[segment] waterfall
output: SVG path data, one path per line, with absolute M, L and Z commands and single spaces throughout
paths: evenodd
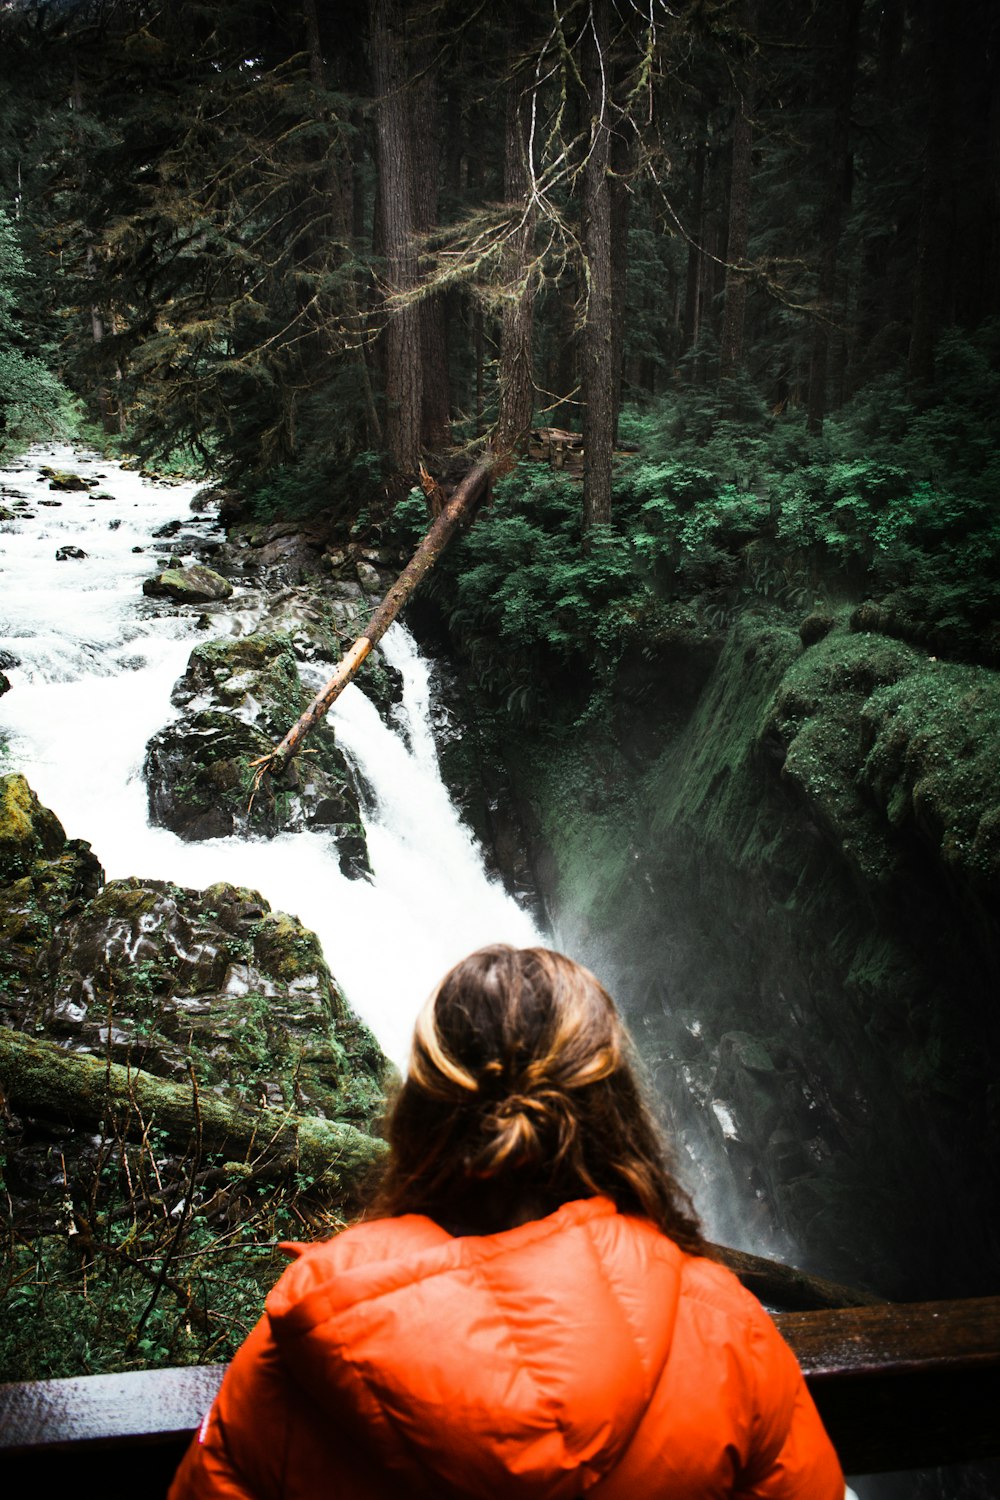
M 153 533 L 176 518 L 207 532 L 188 512 L 195 485 L 159 486 L 112 462 L 63 448 L 32 452 L 0 475 L 0 536 L 0 664 L 13 688 L 0 699 L 0 771 L 23 771 L 42 802 L 56 812 L 69 836 L 89 839 L 109 878 L 135 875 L 200 888 L 220 880 L 258 889 L 274 909 L 292 912 L 319 935 L 328 963 L 355 1010 L 371 1025 L 388 1056 L 404 1065 L 415 1014 L 430 988 L 449 966 L 475 947 L 494 940 L 526 945 L 541 940 L 530 919 L 485 871 L 481 851 L 458 815 L 440 778 L 429 719 L 430 672 L 406 629 L 397 621 L 381 644 L 386 658 L 402 675 L 404 687 L 395 725 L 388 728 L 359 688 L 349 685 L 330 713 L 339 742 L 369 788 L 363 813 L 373 874 L 372 881 L 346 879 L 329 834 L 310 830 L 267 839 L 228 838 L 189 843 L 149 823 L 142 765 L 148 737 L 176 715 L 168 697 L 196 639 L 196 618 L 145 599 L 140 589 L 158 551 L 184 550 L 184 536 L 157 544 Z M 100 490 L 53 494 L 38 472 L 41 464 L 99 478 Z M 57 561 L 56 551 L 69 545 L 87 556 Z

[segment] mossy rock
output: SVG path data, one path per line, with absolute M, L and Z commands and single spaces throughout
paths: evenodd
M 783 675 L 770 715 L 770 730 L 784 750 L 781 778 L 799 792 L 811 814 L 866 882 L 876 887 L 897 872 L 902 857 L 883 818 L 859 781 L 865 734 L 862 711 L 874 690 L 912 674 L 920 665 L 920 658 L 908 645 L 876 635 L 847 633 L 841 624 L 811 646 Z
M 373 702 L 384 722 L 390 722 L 394 709 L 403 701 L 403 679 L 401 673 L 389 664 L 381 652 L 375 648 L 368 656 L 362 666 L 356 680 L 358 688 Z
M 40 471 L 41 475 L 49 480 L 49 488 L 54 491 L 71 492 L 79 492 L 88 491 L 96 488 L 99 481 L 87 479 L 73 471 L 60 471 L 44 466 Z
M 151 820 L 191 841 L 243 832 L 267 836 L 304 827 L 331 828 L 336 840 L 342 870 L 351 878 L 371 874 L 357 796 L 350 771 L 328 722 L 312 731 L 307 755 L 295 758 L 280 777 L 264 776 L 255 788 L 255 763 L 265 759 L 296 721 L 310 699 L 299 676 L 291 634 L 267 629 L 236 638 L 212 640 L 196 646 L 172 694 L 174 704 L 186 712 L 148 741 L 145 767 Z
M 996 874 L 1000 842 L 996 673 L 930 661 L 927 650 L 858 626 L 848 606 L 816 609 L 826 633 L 799 634 L 800 615 L 740 614 L 692 710 L 677 723 L 662 715 L 660 754 L 637 777 L 618 723 L 602 720 L 559 742 L 549 720 L 521 736 L 511 761 L 518 790 L 538 808 L 550 918 L 575 956 L 591 964 L 625 1004 L 662 1111 L 682 1155 L 690 1151 L 702 1210 L 708 1205 L 716 1238 L 755 1232 L 843 1280 L 865 1280 L 889 1296 L 973 1295 L 983 1284 L 983 1225 L 996 1223 L 995 1177 L 988 1172 L 997 1150 L 995 977 L 1000 961 Z M 717 1128 L 712 1099 L 729 1109 L 736 1133 Z M 649 692 L 670 692 L 655 663 Z
M 29 873 L 37 860 L 55 857 L 61 852 L 66 842 L 65 832 L 58 818 L 40 803 L 24 776 L 14 773 L 0 777 L 0 881 L 6 882 Z
M 236 711 L 246 721 L 280 740 L 307 706 L 308 697 L 300 680 L 290 635 L 274 632 L 255 632 L 242 637 L 210 640 L 194 647 L 185 672 L 174 687 L 171 699 L 175 706 L 189 708 L 195 705 Z
M 266 734 L 226 713 L 216 709 L 200 711 L 165 727 L 149 740 L 144 767 L 151 820 L 190 841 L 227 836 L 250 826 L 247 810 L 252 788 L 252 761 L 267 755 L 273 746 Z M 273 834 L 280 827 L 274 790 L 268 787 L 254 805 L 254 830 Z
M 195 564 L 185 568 L 180 566 L 169 567 L 155 577 L 145 580 L 143 584 L 143 593 L 149 597 L 170 599 L 179 603 L 204 603 L 225 600 L 233 595 L 233 586 L 217 572 L 203 565 Z
M 104 873 L 86 841 L 66 840 L 57 818 L 40 804 L 22 775 L 0 778 L 0 804 L 4 808 L 7 837 L 0 883 L 0 1018 L 6 1025 L 19 1014 L 25 996 L 34 989 L 45 991 L 51 981 L 55 961 L 53 943 L 60 926 L 75 915 L 100 890 Z
M 19 940 L 39 946 L 38 963 L 9 987 L 5 1020 L 21 1029 L 36 1029 L 70 1047 L 131 1064 L 161 1077 L 183 1079 L 192 1065 L 200 1085 L 228 1096 L 324 1116 L 368 1121 L 380 1111 L 386 1062 L 377 1044 L 348 1006 L 327 967 L 317 938 L 292 916 L 272 912 L 260 894 L 221 883 L 199 892 L 161 881 L 131 878 L 111 882 L 72 912 L 48 917 L 38 908 L 31 910 Z M 15 891 L 23 910 L 29 891 Z M 350 1054 L 338 1034 L 343 1024 Z
M 949 871 L 995 899 L 1000 893 L 1000 791 L 996 772 L 1000 759 L 1000 675 L 985 668 L 925 661 L 919 671 L 873 694 L 864 706 L 862 718 L 866 750 L 859 779 L 895 830 L 912 829 Z

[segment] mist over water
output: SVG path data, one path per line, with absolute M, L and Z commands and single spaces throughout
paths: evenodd
M 24 518 L 0 523 L 0 657 L 13 690 L 0 698 L 0 770 L 24 772 L 40 800 L 57 814 L 70 837 L 89 839 L 109 879 L 138 875 L 202 889 L 218 880 L 258 889 L 273 908 L 294 914 L 318 934 L 331 969 L 358 1013 L 371 1025 L 388 1055 L 404 1066 L 414 1017 L 427 993 L 450 965 L 484 942 L 507 941 L 520 945 L 544 941 L 525 912 L 485 872 L 481 851 L 459 817 L 440 778 L 429 719 L 430 673 L 404 626 L 394 624 L 381 645 L 386 659 L 402 673 L 405 692 L 390 728 L 357 686 L 349 685 L 330 713 L 339 742 L 368 788 L 363 814 L 373 873 L 372 881 L 345 878 L 329 833 L 304 831 L 266 840 L 235 837 L 190 843 L 149 824 L 142 765 L 149 736 L 177 715 L 168 698 L 194 644 L 209 637 L 195 627 L 197 616 L 143 597 L 141 581 L 157 569 L 155 559 L 184 548 L 183 536 L 156 544 L 151 533 L 172 519 L 187 519 L 195 485 L 158 486 L 108 461 L 62 449 L 36 450 L 0 474 L 0 503 L 10 510 L 15 490 L 30 502 Z M 52 493 L 37 472 L 42 464 L 96 478 L 113 499 L 96 499 L 92 492 Z M 244 629 L 252 625 L 258 602 L 250 592 L 235 601 L 235 617 Z M 87 551 L 87 558 L 56 561 L 56 550 L 69 544 Z M 229 635 L 233 610 L 216 615 L 217 635 Z

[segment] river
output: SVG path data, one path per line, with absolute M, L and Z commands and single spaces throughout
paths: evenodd
M 319 935 L 328 963 L 356 1011 L 371 1025 L 388 1056 L 404 1065 L 413 1019 L 425 995 L 448 966 L 476 947 L 495 940 L 523 945 L 543 940 L 529 917 L 485 870 L 481 850 L 459 817 L 440 778 L 430 723 L 430 667 L 401 623 L 392 626 L 381 647 L 405 684 L 396 726 L 388 728 L 358 686 L 350 685 L 330 713 L 340 745 L 359 769 L 369 792 L 363 814 L 373 874 L 371 881 L 345 878 L 329 834 L 305 831 L 267 839 L 224 838 L 191 843 L 149 823 L 142 764 L 148 738 L 176 715 L 169 694 L 197 640 L 204 640 L 195 612 L 143 597 L 142 582 L 181 540 L 157 541 L 153 533 L 176 519 L 208 540 L 215 523 L 192 517 L 189 506 L 198 484 L 161 485 L 96 455 L 55 448 L 34 450 L 0 472 L 0 506 L 14 517 L 0 523 L 0 663 L 13 689 L 0 699 L 0 768 L 23 772 L 41 800 L 57 814 L 69 835 L 89 840 L 110 879 L 135 875 L 200 888 L 220 880 L 258 889 L 274 909 L 292 912 Z M 42 466 L 99 480 L 95 491 L 52 492 Z M 215 617 L 221 634 L 236 620 L 252 618 L 258 605 L 253 589 L 238 590 L 230 610 Z M 87 554 L 56 559 L 64 547 Z
M 328 963 L 355 1009 L 369 1022 L 388 1055 L 404 1066 L 413 1019 L 426 993 L 449 965 L 483 942 L 544 942 L 530 918 L 485 870 L 482 852 L 456 812 L 439 774 L 430 719 L 431 670 L 403 625 L 394 625 L 383 642 L 384 654 L 404 679 L 396 726 L 388 727 L 359 688 L 349 686 L 330 713 L 341 746 L 360 771 L 368 792 L 363 815 L 373 874 L 371 880 L 348 880 L 341 872 L 335 847 L 326 833 L 300 832 L 267 839 L 226 838 L 190 843 L 148 823 L 143 764 L 148 738 L 176 715 L 169 696 L 195 642 L 205 639 L 194 612 L 143 597 L 142 584 L 169 550 L 184 549 L 184 531 L 209 539 L 218 532 L 212 519 L 192 517 L 190 505 L 198 484 L 160 485 L 97 455 L 61 448 L 35 449 L 0 471 L 0 667 L 12 686 L 0 699 L 0 771 L 23 771 L 40 799 L 58 815 L 68 835 L 89 840 L 110 879 L 135 875 L 200 888 L 220 880 L 257 888 L 275 909 L 293 913 L 320 936 Z M 940 1486 L 927 1475 L 858 1483 L 864 1500 L 907 1494 L 981 1495 L 977 1479 L 957 1471 Z M 216 619 L 220 634 L 251 627 L 260 610 L 260 595 L 245 585 Z M 98 480 L 97 490 L 54 493 L 40 470 L 43 464 Z M 180 539 L 158 539 L 154 534 L 174 519 L 184 523 Z M 715 1215 L 702 1187 L 698 1202 L 712 1232 Z M 56 556 L 65 547 L 86 555 Z

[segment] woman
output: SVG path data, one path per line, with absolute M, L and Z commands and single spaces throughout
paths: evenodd
M 553 951 L 491 946 L 452 968 L 418 1018 L 408 1076 L 391 1116 L 389 1168 L 368 1219 L 326 1243 L 292 1247 L 297 1258 L 267 1298 L 266 1315 L 234 1359 L 218 1397 L 173 1484 L 172 1500 L 206 1497 L 367 1500 L 417 1496 L 554 1499 L 586 1494 L 596 1500 L 704 1500 L 708 1497 L 842 1500 L 845 1480 L 795 1361 L 759 1304 L 726 1269 L 709 1259 L 689 1201 L 672 1176 L 629 1060 L 626 1033 L 610 998 L 589 971 Z

